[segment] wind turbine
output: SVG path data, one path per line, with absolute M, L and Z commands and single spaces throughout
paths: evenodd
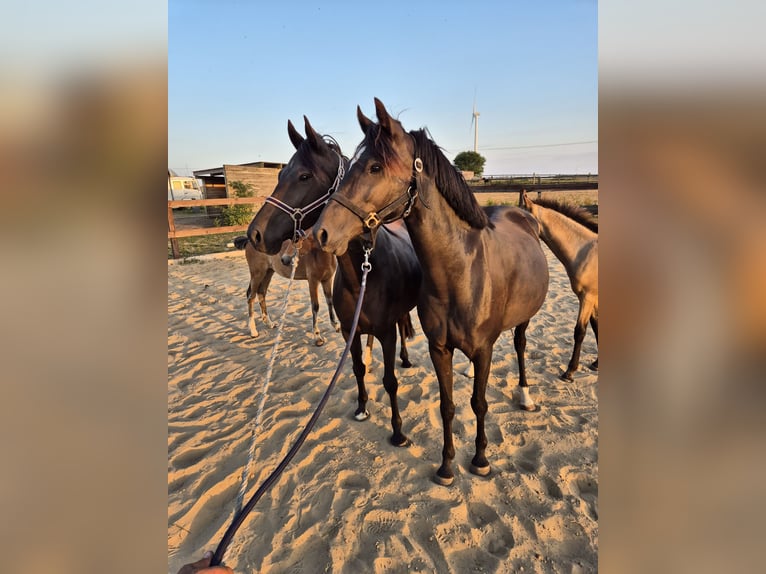
M 473 109 L 471 126 L 474 127 L 474 152 L 478 153 L 478 118 L 480 114 L 476 109 L 476 98 L 474 97 Z

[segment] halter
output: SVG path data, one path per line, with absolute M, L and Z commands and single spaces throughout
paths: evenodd
M 410 213 L 418 196 L 417 183 L 417 175 L 423 171 L 423 161 L 417 156 L 413 162 L 412 175 L 407 190 L 400 196 L 376 212 L 372 211 L 366 214 L 352 203 L 349 199 L 337 193 L 328 199 L 335 201 L 350 211 L 362 221 L 365 234 L 370 234 L 367 243 L 374 247 L 377 230 L 381 224 L 387 223 L 406 218 Z M 405 209 L 399 215 L 392 217 L 392 214 L 403 204 Z
M 279 199 L 272 196 L 265 198 L 264 203 L 270 204 L 286 213 L 290 216 L 294 223 L 293 242 L 296 243 L 306 235 L 301 227 L 301 223 L 305 216 L 317 209 L 321 208 L 328 202 L 332 195 L 338 188 L 345 174 L 345 168 L 342 156 L 337 151 L 333 150 L 339 158 L 339 165 L 335 180 L 326 193 L 314 201 L 303 207 L 292 207 Z

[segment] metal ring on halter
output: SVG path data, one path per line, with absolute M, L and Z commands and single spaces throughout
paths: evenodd
M 420 157 L 414 159 L 414 167 L 415 171 L 419 173 L 423 171 L 423 163 Z
M 372 229 L 376 228 L 382 223 L 378 216 L 377 212 L 370 212 L 367 216 L 363 221 L 364 224 L 367 228 Z

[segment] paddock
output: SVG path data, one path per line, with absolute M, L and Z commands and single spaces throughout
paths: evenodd
M 559 380 L 571 354 L 571 328 L 579 307 L 563 266 L 544 245 L 550 271 L 549 295 L 527 330 L 527 376 L 540 412 L 522 412 L 512 398 L 518 380 L 511 332 L 502 334 L 495 347 L 488 391 L 487 433 L 493 470 L 486 479 L 467 472 L 474 451 L 475 419 L 470 406 L 471 382 L 461 375 L 455 375 L 455 482 L 450 488 L 437 485 L 431 479 L 441 460 L 442 437 L 438 385 L 416 313 L 412 313 L 416 336 L 408 343 L 412 369 L 397 368 L 403 430 L 414 444 L 402 450 L 388 444 L 390 407 L 382 382 L 381 350 L 376 343 L 371 372 L 367 376 L 369 420 L 355 422 L 356 384 L 349 363 L 314 431 L 275 487 L 259 502 L 230 545 L 224 560 L 238 572 L 519 572 L 593 572 L 597 570 L 598 530 L 598 375 L 582 365 L 570 383 Z M 243 254 L 239 252 L 168 264 L 168 535 L 169 573 L 216 546 L 229 522 L 250 442 L 250 422 L 256 414 L 258 387 L 269 359 L 274 331 L 263 330 L 257 340 L 247 332 L 244 288 L 250 276 Z M 275 468 L 312 413 L 332 375 L 344 343 L 323 314 L 326 346 L 315 348 L 309 324 L 310 304 L 306 290 L 293 287 L 257 443 L 250 492 Z M 266 298 L 274 321 L 279 321 L 287 279 L 275 276 Z M 583 363 L 595 359 L 598 347 L 590 331 L 582 347 Z M 456 370 L 463 371 L 468 361 L 457 351 Z

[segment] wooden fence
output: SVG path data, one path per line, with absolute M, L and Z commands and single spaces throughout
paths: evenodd
M 234 232 L 247 230 L 248 225 L 184 228 L 186 229 L 176 229 L 175 221 L 173 210 L 179 208 L 218 206 L 225 206 L 241 204 L 251 204 L 259 208 L 264 202 L 264 197 L 244 197 L 242 198 L 232 198 L 168 201 L 168 238 L 171 244 L 172 256 L 176 259 L 180 257 L 178 238 Z

